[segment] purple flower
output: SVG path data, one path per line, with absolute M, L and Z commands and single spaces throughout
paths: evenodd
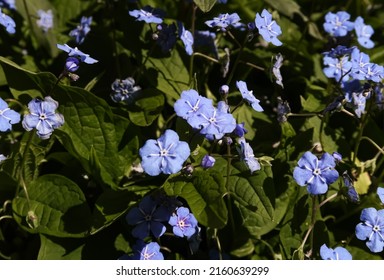
M 69 56 L 77 57 L 81 62 L 84 62 L 88 64 L 93 64 L 98 62 L 98 61 L 92 58 L 91 58 L 89 54 L 86 54 L 79 50 L 77 47 L 73 48 L 69 47 L 67 44 L 61 45 L 62 44 L 57 44 L 57 48 L 58 48 L 68 53 Z
M 0 25 L 3 25 L 8 33 L 13 34 L 16 32 L 15 28 L 16 26 L 15 21 L 9 16 L 3 13 L 0 8 Z
M 339 174 L 334 168 L 336 164 L 334 158 L 328 153 L 323 154 L 320 160 L 313 154 L 307 150 L 298 162 L 298 166 L 294 168 L 293 176 L 296 182 L 301 186 L 307 186 L 307 189 L 310 194 L 315 195 L 322 194 L 326 193 L 328 189 L 328 185 L 336 181 L 339 176 Z
M 135 10 L 129 11 L 129 15 L 136 18 L 137 21 L 144 21 L 147 23 L 154 23 L 159 24 L 163 22 L 164 13 L 162 10 L 153 8 L 147 5 L 148 6 L 146 6 L 139 10 Z
M 203 158 L 201 162 L 201 166 L 206 169 L 213 167 L 216 161 L 215 158 L 207 154 L 203 157 Z
M 211 20 L 205 21 L 205 24 L 212 28 L 217 27 L 218 27 L 223 31 L 224 31 L 229 27 L 231 26 L 236 27 L 240 24 L 239 21 L 241 20 L 237 13 L 234 13 L 230 14 L 227 13 L 223 14 L 219 14 L 219 16 L 217 17 L 215 17 Z
M 120 259 L 139 260 L 164 260 L 164 256 L 163 255 L 160 251 L 160 247 L 158 243 L 156 242 L 151 242 L 147 244 L 142 240 L 138 240 L 136 244 L 133 247 L 134 254 L 131 256 L 126 257 L 128 258 L 122 258 Z
M 281 46 L 282 42 L 278 39 L 277 40 L 277 36 L 281 35 L 282 33 L 280 26 L 275 22 L 277 21 L 272 20 L 272 15 L 265 9 L 261 12 L 261 16 L 258 12 L 256 15 L 255 22 L 257 28 L 260 34 L 263 38 L 265 41 L 270 42 L 274 45 L 277 46 Z
M 111 93 L 111 97 L 113 101 L 117 103 L 122 102 L 126 104 L 130 104 L 134 101 L 136 96 L 141 92 L 141 87 L 139 86 L 135 86 L 135 80 L 131 77 L 129 77 L 123 80 L 117 79 L 112 83 L 111 87 L 113 92 Z
M 324 67 L 323 71 L 325 75 L 329 78 L 334 78 L 337 82 L 341 79 L 346 82 L 349 78 L 349 73 L 352 67 L 352 62 L 349 61 L 347 56 L 342 57 L 341 59 L 325 56 L 323 59 L 324 65 L 329 66 L 325 68 Z
M 169 224 L 174 227 L 173 228 L 173 233 L 177 236 L 182 237 L 187 236 L 185 237 L 190 237 L 196 232 L 196 228 L 198 223 L 196 219 L 192 213 L 190 213 L 189 209 L 185 207 L 179 207 L 176 212 L 176 213 L 171 216 L 169 220 Z
M 320 249 L 320 255 L 323 260 L 352 260 L 352 256 L 345 248 L 341 247 L 337 247 L 334 249 L 329 248 L 325 245 L 327 244 L 323 244 Z
M 135 225 L 132 231 L 132 235 L 137 238 L 143 239 L 149 236 L 150 232 L 157 238 L 164 234 L 166 228 L 161 222 L 168 221 L 170 215 L 168 210 L 163 206 L 157 207 L 157 203 L 149 196 L 145 196 L 140 203 L 138 207 L 132 208 L 128 213 L 126 217 L 127 222 L 131 225 Z
M 174 109 L 176 113 L 176 115 L 186 120 L 192 127 L 196 129 L 200 129 L 200 125 L 203 120 L 200 114 L 202 108 L 206 107 L 213 108 L 212 100 L 199 95 L 197 91 L 190 89 L 191 90 L 186 90 L 181 93 L 180 99 L 177 100 L 174 105 Z
M 187 30 L 185 30 L 184 26 L 179 20 L 178 23 L 178 32 L 179 36 L 183 43 L 185 47 L 185 49 L 188 55 L 192 55 L 193 51 L 193 46 L 194 40 L 193 36 L 191 32 Z
M 14 124 L 19 123 L 21 118 L 19 113 L 9 108 L 7 103 L 1 98 L 0 99 L 0 131 L 4 132 L 12 129 L 12 124 Z
M 141 163 L 143 168 L 146 173 L 152 176 L 156 176 L 161 173 L 168 174 L 173 174 L 179 172 L 182 168 L 183 164 L 190 155 L 190 149 L 187 143 L 183 141 L 179 141 L 179 135 L 174 131 L 169 129 L 161 136 L 156 140 L 153 139 L 147 140 L 143 147 L 140 148 L 139 153 L 142 159 Z
M 360 16 L 356 18 L 354 25 L 355 30 L 357 37 L 358 43 L 362 46 L 368 49 L 370 49 L 374 47 L 374 43 L 370 38 L 374 32 L 373 28 L 369 25 L 365 25 L 364 23 L 364 19 Z
M 81 19 L 80 24 L 76 28 L 71 31 L 70 30 L 69 36 L 75 38 L 76 43 L 79 44 L 83 43 L 84 39 L 91 29 L 90 30 L 90 26 L 92 22 L 92 16 L 90 17 L 86 17 L 84 15 Z
M 262 112 L 263 110 L 263 109 L 259 104 L 260 101 L 253 95 L 253 91 L 249 91 L 247 87 L 247 84 L 243 81 L 238 81 L 237 80 L 236 85 L 242 95 L 243 99 L 244 99 L 251 105 L 254 110 L 258 112 Z
M 240 149 L 238 149 L 238 150 L 240 157 L 241 160 L 245 162 L 245 163 L 251 172 L 251 174 L 256 171 L 260 170 L 261 168 L 260 164 L 256 158 L 255 158 L 253 150 L 251 146 L 246 142 L 244 138 L 241 138 L 239 139 Z
M 371 252 L 377 253 L 383 251 L 384 243 L 384 209 L 378 210 L 378 211 L 373 207 L 363 209 L 360 218 L 362 222 L 357 225 L 355 230 L 356 236 L 359 240 L 364 240 L 368 239 L 366 243 L 367 247 L 369 248 Z
M 328 12 L 325 16 L 325 23 L 323 24 L 324 30 L 334 37 L 339 37 L 346 36 L 348 32 L 349 31 L 353 30 L 354 26 L 354 23 L 349 21 L 350 17 L 350 16 L 347 12 L 343 11 L 340 11 L 335 14 L 336 13 Z
M 36 22 L 39 27 L 42 28 L 43 31 L 46 32 L 51 28 L 53 27 L 53 15 L 52 10 L 47 10 L 46 12 L 40 9 L 40 10 L 37 11 L 39 18 Z
M 49 95 L 42 100 L 38 99 L 34 99 L 29 102 L 28 106 L 30 113 L 24 116 L 22 124 L 25 130 L 29 131 L 36 127 L 36 132 L 38 136 L 42 139 L 48 139 L 51 135 L 54 130 L 64 124 L 64 118 L 62 114 L 56 113 L 56 109 L 58 108 L 58 102 L 53 99 Z

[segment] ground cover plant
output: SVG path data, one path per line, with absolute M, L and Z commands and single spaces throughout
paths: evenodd
M 383 22 L 384 14 L 382 1 L 232 0 L 150 0 L 146 1 L 110 0 L 0 0 L 0 258 L 5 259 L 121 259 L 125 260 L 234 259 L 299 260 L 382 259 L 384 244 L 384 156 L 383 87 L 384 69 Z

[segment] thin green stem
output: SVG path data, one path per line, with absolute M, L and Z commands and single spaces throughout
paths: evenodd
M 225 189 L 227 194 L 226 195 L 226 199 L 228 211 L 228 216 L 229 222 L 231 226 L 232 234 L 233 238 L 237 237 L 236 236 L 236 230 L 233 216 L 231 199 L 229 189 L 229 185 L 231 166 L 231 161 L 232 161 L 230 144 L 227 143 L 227 163 L 226 178 Z
M 211 62 L 217 63 L 219 64 L 220 62 L 216 59 L 207 55 L 206 55 L 202 53 L 196 52 L 191 55 L 193 56 L 199 56 L 207 59 L 208 60 L 213 61 Z
M 358 135 L 355 140 L 355 145 L 352 157 L 352 162 L 355 163 L 361 140 L 363 136 L 364 128 L 368 119 L 368 114 L 363 114 L 362 119 L 362 120 L 359 125 L 358 130 Z
M 35 38 L 35 32 L 34 27 L 32 22 L 30 12 L 29 14 L 29 9 L 27 3 L 27 1 L 25 0 L 23 0 L 23 5 L 26 13 L 29 26 L 30 26 L 31 32 L 32 33 Z
M 366 140 L 372 144 L 378 151 L 380 153 L 384 155 L 384 150 L 379 146 L 370 138 L 366 136 L 362 136 L 361 139 L 362 140 Z M 378 156 L 376 155 L 375 157 L 377 158 Z

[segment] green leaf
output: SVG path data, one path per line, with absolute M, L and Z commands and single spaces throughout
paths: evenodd
M 116 188 L 118 183 L 124 173 L 126 163 L 118 152 L 118 147 L 119 139 L 116 139 L 116 133 L 114 123 L 115 118 L 109 106 L 105 101 L 82 89 L 78 88 L 59 85 L 52 94 L 52 97 L 60 103 L 59 111 L 64 115 L 65 123 L 61 128 L 55 131 L 58 138 L 64 147 L 81 162 L 86 171 L 98 178 L 103 180 L 101 182 Z M 92 168 L 97 160 L 99 163 L 99 167 L 95 169 Z
M 281 13 L 291 18 L 293 18 L 295 13 L 296 14 L 300 15 L 303 19 L 303 20 L 307 21 L 308 19 L 301 11 L 299 4 L 292 0 L 266 0 L 265 2 L 272 6 L 275 9 Z
M 83 237 L 88 235 L 91 221 L 91 213 L 83 193 L 79 187 L 72 181 L 62 175 L 48 174 L 40 177 L 29 184 L 27 188 L 29 199 L 25 196 L 25 193 L 13 199 L 12 203 L 13 213 L 15 219 L 21 227 L 30 232 L 35 233 L 40 233 L 60 237 Z M 31 229 L 26 222 L 26 218 L 31 212 L 36 216 L 35 223 L 35 227 Z
M 178 51 L 176 49 L 171 52 L 170 57 L 158 58 L 154 58 L 152 57 L 148 58 L 146 65 L 147 68 L 154 70 L 154 74 L 147 76 L 151 79 L 151 77 L 157 77 L 157 80 L 149 80 L 152 86 L 163 92 L 168 102 L 171 106 L 179 98 L 182 91 L 189 88 L 189 74 L 180 56 Z
M 40 234 L 40 247 L 37 259 L 40 260 L 81 260 L 82 251 L 84 244 L 82 239 L 60 238 L 49 236 L 43 235 L 45 234 Z
M 205 226 L 215 228 L 222 228 L 226 225 L 228 212 L 223 198 L 225 191 L 223 178 L 222 174 L 216 171 L 211 170 L 209 171 L 195 171 L 190 179 L 181 175 L 175 176 L 171 176 L 163 186 L 167 194 L 171 196 L 179 196 L 183 198 L 187 201 L 191 211 L 199 222 L 200 223 Z
M 51 90 L 53 85 L 57 79 L 53 74 L 44 72 L 38 74 L 24 69 L 19 66 L 11 61 L 3 57 L 0 57 L 0 64 L 4 71 L 8 84 L 15 99 L 20 99 L 20 96 L 27 94 L 33 98 L 37 97 L 41 97 L 48 94 Z
M 157 89 L 150 88 L 142 91 L 142 93 L 139 98 L 135 101 L 134 105 L 129 108 L 129 118 L 135 125 L 140 126 L 147 126 L 151 125 L 154 120 L 160 115 L 163 109 L 164 105 L 164 95 Z
M 93 222 L 92 227 L 91 234 L 93 234 L 104 228 L 110 224 L 115 220 L 125 213 L 130 206 L 137 201 L 137 197 L 132 192 L 123 190 L 118 191 L 107 189 L 98 198 L 95 204 L 95 209 L 93 215 Z
M 194 0 L 194 3 L 205 13 L 209 12 L 215 4 L 217 0 Z

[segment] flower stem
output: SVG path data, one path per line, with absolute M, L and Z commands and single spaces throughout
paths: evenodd
M 228 78 L 227 83 L 225 84 L 229 85 L 232 80 L 237 67 L 240 61 L 241 56 L 243 52 L 245 46 L 248 40 L 248 33 L 245 37 L 243 44 L 239 44 L 240 48 L 233 66 Z

